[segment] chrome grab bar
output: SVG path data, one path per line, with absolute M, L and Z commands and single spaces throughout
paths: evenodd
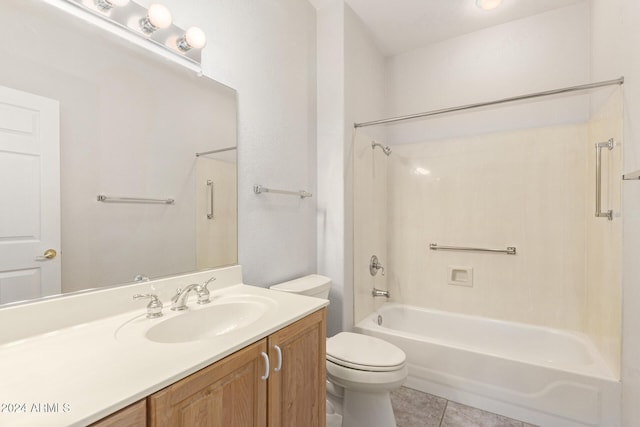
M 234 150 L 236 150 L 236 147 L 229 147 L 225 148 L 195 153 L 196 158 L 197 157 L 204 156 L 209 154 L 213 154 L 223 152 Z
M 174 204 L 175 200 L 173 199 L 158 199 L 148 198 L 126 197 L 114 197 L 102 195 L 98 195 L 96 200 L 100 202 L 111 203 L 136 203 L 159 204 Z
M 640 170 L 639 170 L 629 173 L 623 175 L 623 180 L 640 180 Z
M 601 206 L 602 181 L 601 172 L 602 167 L 601 160 L 601 150 L 606 147 L 608 150 L 612 150 L 614 147 L 614 139 L 612 138 L 607 141 L 595 144 L 596 152 L 596 170 L 595 201 L 595 217 L 606 217 L 610 222 L 613 218 L 613 212 L 614 211 L 610 210 L 603 212 Z
M 516 247 L 508 247 L 505 249 L 497 249 L 479 248 L 471 247 L 449 246 L 440 246 L 436 243 L 431 243 L 428 247 L 432 250 L 448 250 L 471 251 L 491 252 L 498 253 L 505 253 L 511 255 L 516 255 Z
M 268 188 L 261 185 L 254 185 L 254 194 L 258 194 L 270 192 L 268 193 L 274 193 L 300 196 L 298 197 L 302 198 L 312 197 L 312 193 L 302 190 L 298 191 L 294 191 L 274 189 Z
M 207 214 L 207 218 L 210 219 L 214 219 L 214 184 L 212 180 L 207 180 L 206 184 L 209 188 L 209 198 L 210 196 L 209 205 L 209 211 Z

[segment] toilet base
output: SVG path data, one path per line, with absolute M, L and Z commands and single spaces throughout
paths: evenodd
M 342 419 L 342 427 L 360 427 L 364 426 L 371 427 L 396 427 L 395 419 L 391 403 L 389 392 L 382 392 L 370 393 L 345 389 L 344 392 L 344 397 Z
M 326 427 L 342 427 L 342 415 L 336 411 L 331 401 L 327 397 L 326 406 L 327 410 L 326 411 Z

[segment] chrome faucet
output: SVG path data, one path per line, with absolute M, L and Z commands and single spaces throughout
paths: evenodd
M 216 280 L 214 276 L 202 284 L 191 284 L 184 288 L 177 289 L 176 294 L 171 298 L 172 303 L 171 310 L 178 311 L 186 310 L 188 308 L 186 304 L 188 295 L 191 291 L 195 291 L 198 296 L 198 304 L 205 304 L 210 303 L 210 293 L 207 287 L 209 283 Z
M 372 290 L 372 296 L 375 297 L 386 297 L 387 299 L 390 298 L 390 292 L 387 290 L 382 290 L 374 288 Z

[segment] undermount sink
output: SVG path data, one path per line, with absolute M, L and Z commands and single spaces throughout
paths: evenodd
M 165 316 L 158 319 L 137 318 L 121 326 L 116 333 L 117 339 L 128 341 L 141 338 L 158 343 L 184 343 L 208 339 L 227 334 L 254 324 L 264 316 L 269 308 L 273 308 L 275 302 L 269 298 L 243 297 L 234 296 L 210 303 L 206 305 L 197 305 L 194 301 L 186 311 L 175 312 L 165 309 Z

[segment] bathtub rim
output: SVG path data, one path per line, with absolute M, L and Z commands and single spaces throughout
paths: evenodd
M 478 353 L 504 360 L 529 364 L 561 372 L 568 372 L 600 380 L 620 382 L 620 378 L 614 376 L 613 371 L 587 334 L 579 331 L 560 329 L 520 322 L 499 319 L 429 308 L 394 302 L 385 302 L 374 311 L 355 324 L 353 328 L 356 332 L 363 333 L 357 329 L 378 330 L 410 339 L 414 339 L 465 351 Z M 486 323 L 514 325 L 526 329 L 536 330 L 555 335 L 569 338 L 584 345 L 589 355 L 594 362 L 584 366 L 595 367 L 600 373 L 592 372 L 576 369 L 566 364 L 556 364 L 511 357 L 497 352 L 486 351 L 473 346 L 458 345 L 452 342 L 390 328 L 377 324 L 377 317 L 380 313 L 384 317 L 384 312 L 394 308 L 406 308 L 445 316 L 462 318 L 468 320 L 479 320 Z

